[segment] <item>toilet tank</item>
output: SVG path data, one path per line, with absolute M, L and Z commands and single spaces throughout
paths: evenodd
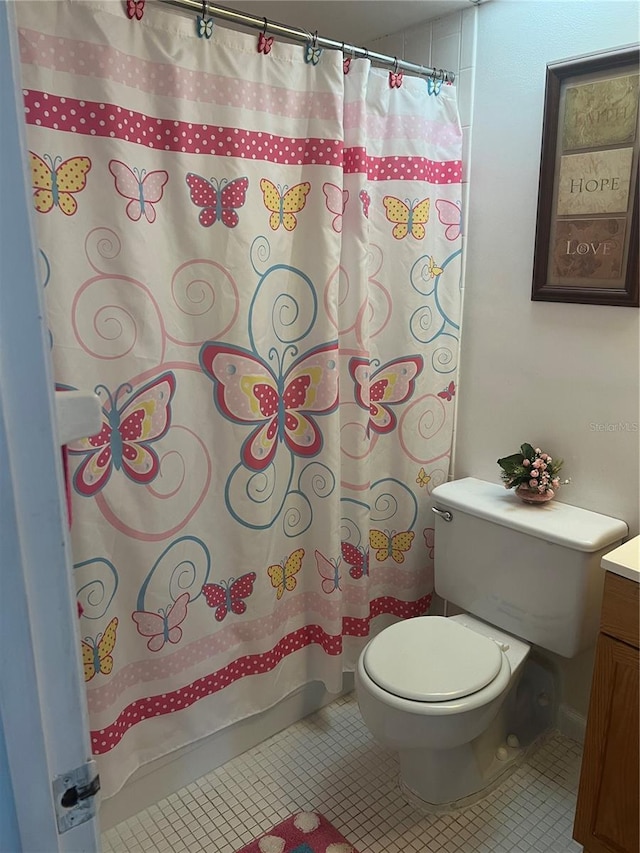
M 512 492 L 499 485 L 472 478 L 466 478 L 437 486 L 432 494 L 435 509 L 450 512 L 451 520 L 435 513 L 435 591 L 443 598 L 486 621 L 529 642 L 566 657 L 572 657 L 594 644 L 598 630 L 604 573 L 600 565 L 601 557 L 622 542 L 628 534 L 627 524 L 620 520 L 554 501 L 540 505 L 526 505 Z

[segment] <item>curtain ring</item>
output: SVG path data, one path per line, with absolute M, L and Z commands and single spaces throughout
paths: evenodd
M 402 86 L 403 78 L 403 74 L 399 70 L 399 65 L 397 57 L 394 57 L 394 61 L 393 70 L 389 72 L 389 84 L 390 88 L 399 88 Z
M 199 38 L 203 38 L 210 39 L 213 32 L 213 19 L 208 16 L 208 0 L 202 0 L 202 14 L 197 17 L 196 27 L 196 31 Z
M 259 33 L 258 37 L 257 48 L 258 52 L 266 55 L 270 53 L 274 40 L 273 36 L 269 37 L 266 35 L 268 26 L 268 21 L 266 17 L 263 18 L 264 22 L 263 31 Z
M 345 45 L 344 40 L 341 44 L 341 50 L 343 57 L 343 74 L 347 75 L 349 72 L 352 60 L 352 57 L 345 55 L 346 51 L 345 50 Z
M 355 49 L 354 45 L 349 45 L 350 50 L 345 49 L 348 48 L 343 40 L 341 43 L 341 49 L 342 53 L 349 53 L 351 54 L 350 59 L 355 59 L 356 55 L 355 53 Z
M 318 47 L 318 33 L 317 29 L 313 35 L 309 34 L 309 40 L 306 44 L 304 58 L 305 63 L 314 65 L 317 65 L 324 49 Z

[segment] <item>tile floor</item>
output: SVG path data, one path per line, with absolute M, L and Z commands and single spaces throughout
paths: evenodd
M 465 811 L 438 817 L 421 816 L 403 801 L 397 786 L 397 760 L 374 743 L 360 716 L 354 693 L 349 695 L 294 725 L 172 795 L 103 834 L 103 853 L 232 853 L 294 812 L 303 810 L 322 812 L 361 853 L 577 853 L 583 849 L 571 837 L 581 753 L 580 744 L 556 733 L 498 789 Z

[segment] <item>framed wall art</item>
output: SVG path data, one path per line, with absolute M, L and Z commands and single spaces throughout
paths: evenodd
M 532 294 L 533 300 L 628 306 L 639 306 L 638 227 L 638 197 L 640 49 L 634 48 L 548 66 L 547 71 Z

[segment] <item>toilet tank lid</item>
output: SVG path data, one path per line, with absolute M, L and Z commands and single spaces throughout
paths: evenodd
M 532 506 L 525 504 L 511 491 L 500 485 L 469 477 L 436 486 L 432 493 L 435 507 L 460 511 L 565 547 L 584 552 L 595 552 L 621 541 L 628 536 L 628 528 L 626 523 L 618 519 L 562 503 L 555 499 L 544 504 Z M 567 498 L 571 495 L 567 486 Z

